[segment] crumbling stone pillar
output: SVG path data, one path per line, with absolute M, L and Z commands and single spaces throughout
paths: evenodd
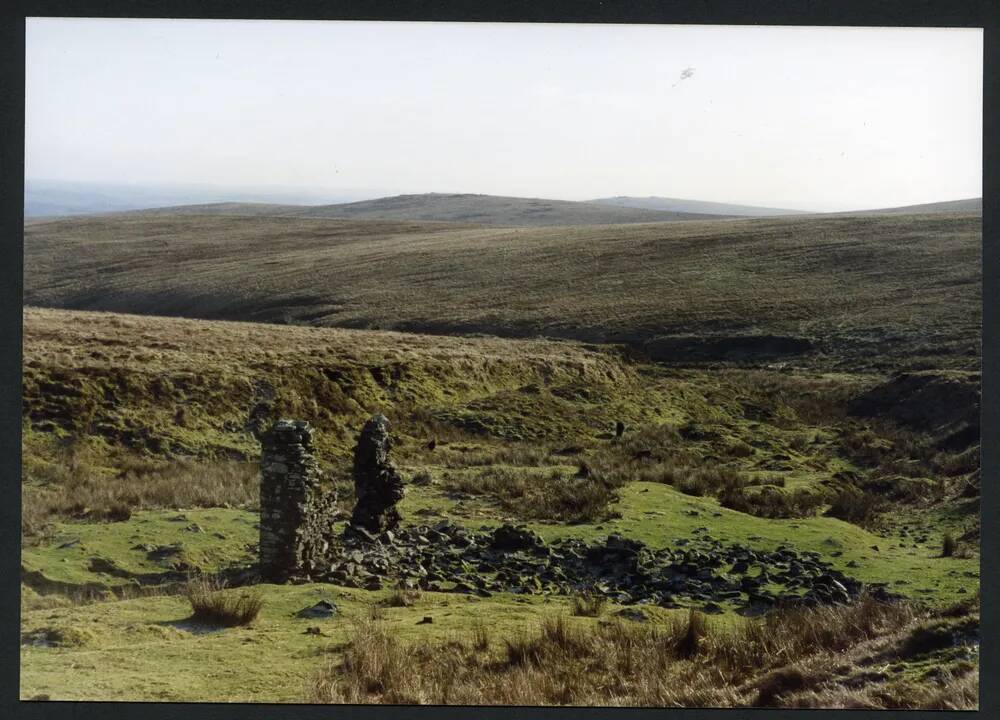
M 323 492 L 320 486 L 320 472 L 312 451 L 312 429 L 307 422 L 281 419 L 261 436 L 262 450 L 261 460 L 259 565 L 262 579 L 269 582 L 283 582 L 295 574 L 308 575 L 323 559 L 328 549 L 333 523 L 337 516 L 335 492 Z
M 378 413 L 368 421 L 363 428 L 354 453 L 354 480 L 357 501 L 352 514 L 351 525 L 374 535 L 397 527 L 402 517 L 395 506 L 404 497 L 402 480 L 390 458 L 391 442 L 388 418 Z

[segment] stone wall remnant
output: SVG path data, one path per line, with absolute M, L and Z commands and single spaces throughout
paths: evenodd
M 354 477 L 356 501 L 351 520 L 351 526 L 374 535 L 396 528 L 402 520 L 396 505 L 403 497 L 403 482 L 390 457 L 392 443 L 389 422 L 384 415 L 376 414 L 364 425 L 354 452 Z
M 333 535 L 333 525 L 339 514 L 335 492 L 322 490 L 321 474 L 312 452 L 312 430 L 307 422 L 282 419 L 261 435 L 262 451 L 261 457 L 259 566 L 262 579 L 268 582 L 284 582 L 294 575 L 308 575 L 320 568 L 328 552 Z

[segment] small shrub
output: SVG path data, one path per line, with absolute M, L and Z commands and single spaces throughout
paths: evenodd
M 189 581 L 186 588 L 186 596 L 193 610 L 192 621 L 229 627 L 248 625 L 258 616 L 264 602 L 259 590 L 245 590 L 238 593 L 234 591 L 225 592 L 221 583 L 205 578 L 198 578 Z
M 674 481 L 674 487 L 684 494 L 691 496 L 700 497 L 705 495 L 706 489 L 705 484 L 696 477 L 688 476 Z
M 942 543 L 942 557 L 951 557 L 955 555 L 958 549 L 958 542 L 950 532 L 945 532 Z
M 857 524 L 865 524 L 870 522 L 884 506 L 884 502 L 882 498 L 875 494 L 866 490 L 860 490 L 852 486 L 846 486 L 838 491 L 825 515 Z

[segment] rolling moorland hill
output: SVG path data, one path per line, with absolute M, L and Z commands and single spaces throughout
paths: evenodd
M 278 203 L 302 205 L 353 201 L 370 195 L 358 190 L 335 192 L 284 187 L 217 186 L 194 183 L 111 183 L 24 178 L 24 213 L 27 218 L 64 216 L 119 212 L 159 207 L 225 202 Z
M 219 216 L 147 213 L 64 219 L 25 226 L 25 304 L 211 319 L 228 319 L 443 333 L 486 333 L 512 337 L 540 335 L 589 341 L 625 343 L 664 361 L 791 360 L 854 368 L 925 367 L 978 368 L 981 327 L 981 216 L 972 213 L 830 216 L 560 228 L 496 228 L 407 220 Z
M 269 215 L 288 217 L 444 221 L 496 226 L 561 226 L 664 222 L 691 220 L 726 219 L 733 216 L 608 206 L 596 203 L 472 194 L 425 193 L 410 195 L 402 195 L 348 203 L 323 205 L 290 205 L 259 203 L 219 203 L 160 208 L 135 212 L 146 214 L 162 212 L 190 214 Z
M 975 213 L 981 215 L 982 211 L 982 197 L 957 200 L 898 207 L 855 211 L 848 213 L 835 213 L 839 215 L 871 215 L 875 214 L 882 215 L 905 215 L 939 213 Z
M 757 217 L 810 215 L 920 214 L 933 213 L 982 213 L 982 198 L 973 198 L 951 201 L 866 210 L 855 210 L 836 213 L 812 213 L 796 210 L 742 205 L 660 197 L 637 197 L 621 196 L 619 197 L 595 199 L 589 202 L 622 207 L 642 208 L 655 210 L 714 214 L 745 217 Z
M 662 211 L 753 217 L 805 215 L 810 213 L 805 211 L 704 201 L 653 196 L 643 197 L 618 196 L 595 199 L 588 202 L 618 207 L 639 208 Z

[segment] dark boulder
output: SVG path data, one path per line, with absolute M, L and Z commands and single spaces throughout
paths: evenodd
M 504 524 L 494 530 L 490 545 L 493 549 L 502 550 L 532 550 L 541 548 L 545 545 L 540 536 L 526 528 Z

